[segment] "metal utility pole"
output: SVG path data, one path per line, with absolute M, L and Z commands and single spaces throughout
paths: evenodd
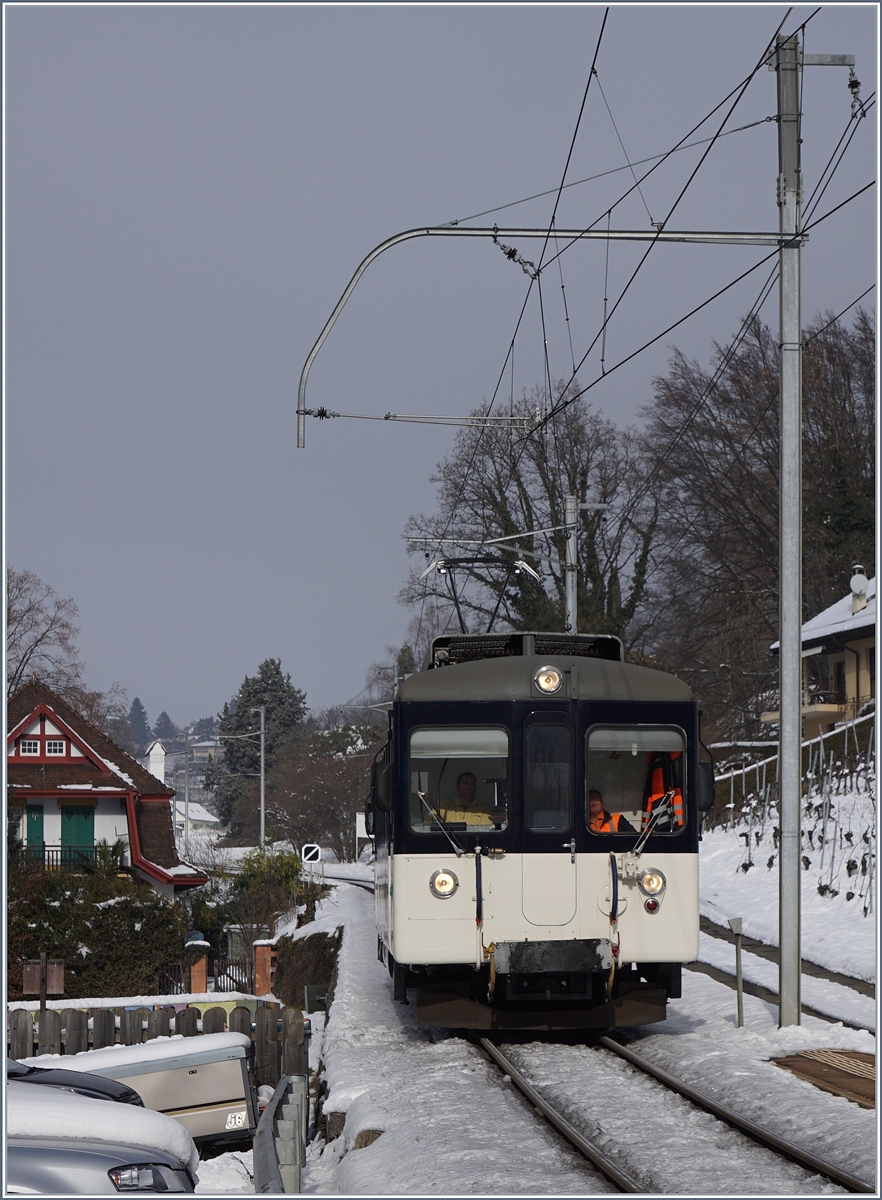
M 780 406 L 779 591 L 780 777 L 779 808 L 781 836 L 779 887 L 779 1026 L 800 1024 L 801 756 L 801 608 L 801 248 L 799 243 L 801 198 L 799 88 L 800 70 L 798 38 L 778 38 L 776 58 L 777 78 L 779 170 L 777 188 L 780 234 L 793 236 L 794 241 L 781 243 L 779 264 L 780 330 Z
M 566 618 L 565 631 L 577 633 L 577 558 L 578 516 L 580 511 L 605 511 L 610 505 L 601 503 L 579 503 L 578 497 L 569 494 L 565 499 L 566 553 L 565 570 L 565 588 Z
M 259 845 L 262 850 L 265 842 L 265 704 L 251 710 L 260 714 L 260 822 Z
M 781 837 L 779 885 L 779 1026 L 800 1025 L 801 934 L 800 930 L 802 678 L 801 634 L 802 614 L 801 592 L 802 570 L 801 520 L 802 510 L 801 440 L 802 360 L 801 296 L 801 217 L 802 185 L 800 161 L 801 132 L 800 95 L 803 66 L 854 66 L 854 56 L 833 54 L 802 55 L 797 34 L 776 39 L 779 174 L 776 193 L 779 212 L 780 383 L 779 618 L 780 743 L 779 748 L 779 810 Z M 856 102 L 860 82 L 848 83 Z
M 185 856 L 189 856 L 189 731 L 184 729 L 185 749 L 185 818 L 184 841 Z

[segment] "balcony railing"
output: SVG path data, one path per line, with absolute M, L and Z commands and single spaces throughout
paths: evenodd
M 95 845 L 67 846 L 41 844 L 26 846 L 25 851 L 25 858 L 28 869 L 51 871 L 82 869 L 94 865 L 96 854 Z

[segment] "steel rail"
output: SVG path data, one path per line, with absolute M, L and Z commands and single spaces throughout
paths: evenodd
M 625 1193 L 645 1193 L 646 1188 L 621 1170 L 616 1165 L 581 1134 L 560 1114 L 548 1104 L 504 1055 L 488 1039 L 482 1038 L 479 1043 L 485 1051 L 509 1076 L 517 1087 L 560 1133 L 590 1161 L 599 1171 Z
M 348 883 L 362 888 L 371 892 L 375 892 L 375 885 L 369 881 L 349 877 L 333 876 L 324 874 L 324 881 L 331 882 Z
M 302 449 L 305 444 L 306 390 L 308 375 L 313 362 L 359 280 L 371 263 L 387 249 L 414 238 L 434 237 L 511 238 L 548 238 L 548 228 L 500 228 L 495 225 L 490 227 L 451 226 L 419 227 L 401 232 L 381 242 L 360 263 L 309 353 L 302 369 L 298 387 L 297 414 L 297 446 Z M 559 240 L 639 241 L 760 246 L 781 246 L 783 234 L 767 232 L 744 232 L 641 230 L 558 229 L 554 231 Z M 784 240 L 801 244 L 808 238 L 803 232 L 795 236 L 789 235 Z
M 817 1157 L 746 1118 L 654 1065 L 612 1039 L 605 1036 L 600 1039 L 601 1044 L 639 1069 L 727 1123 L 734 1126 L 771 1150 L 840 1184 L 851 1192 L 864 1193 L 875 1193 L 875 1186 Z

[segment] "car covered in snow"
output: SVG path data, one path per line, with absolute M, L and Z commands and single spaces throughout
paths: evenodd
M 53 1058 L 53 1064 L 67 1062 L 93 1077 L 134 1089 L 148 1108 L 176 1118 L 198 1143 L 236 1142 L 254 1135 L 258 1119 L 256 1092 L 251 1073 L 251 1040 L 246 1034 L 224 1032 L 193 1037 L 162 1037 L 131 1045 L 116 1045 L 83 1052 L 74 1056 Z
M 51 1087 L 97 1099 L 104 1099 L 143 1107 L 143 1102 L 137 1091 L 122 1083 L 90 1074 L 84 1070 L 71 1070 L 63 1068 L 44 1068 L 31 1065 L 7 1057 L 7 1081 L 13 1080 L 20 1083 Z
M 138 1106 L 111 1103 L 56 1088 L 40 1088 L 12 1080 L 6 1084 L 6 1122 L 7 1126 L 5 1188 L 6 1195 L 46 1194 L 51 1195 L 115 1195 L 121 1192 L 194 1192 L 198 1154 L 192 1139 L 180 1123 L 166 1116 Z

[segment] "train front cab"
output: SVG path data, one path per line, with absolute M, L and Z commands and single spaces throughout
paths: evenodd
M 379 799 L 374 817 L 377 852 L 376 903 L 380 953 L 392 971 L 396 998 L 404 999 L 406 987 L 416 987 L 419 1021 L 454 1028 L 585 1028 L 641 1024 L 663 1019 L 668 998 L 679 995 L 680 964 L 695 959 L 698 948 L 698 794 L 708 777 L 698 764 L 698 713 L 692 699 L 670 702 L 551 700 L 540 702 L 526 701 L 440 702 L 401 699 L 392 709 L 388 764 L 378 771 L 387 800 Z M 650 813 L 664 804 L 653 831 L 641 838 Z M 591 814 L 590 793 L 602 796 L 602 814 L 599 818 Z

